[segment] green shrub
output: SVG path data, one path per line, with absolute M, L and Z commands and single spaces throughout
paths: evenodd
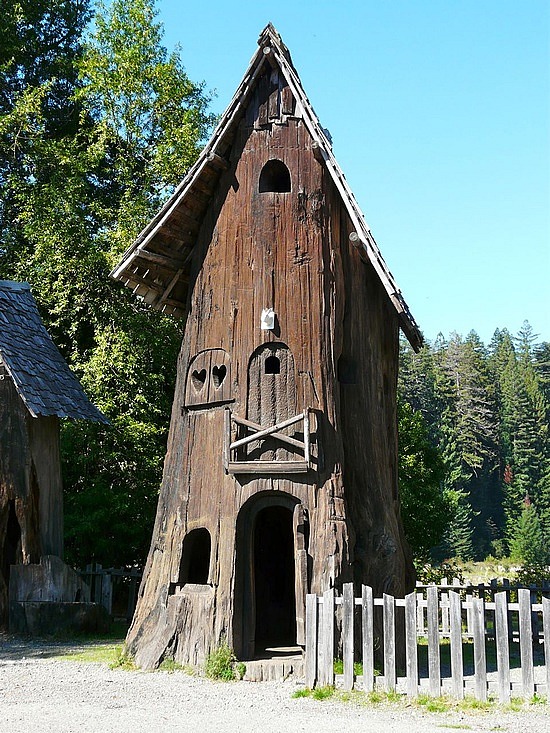
M 236 679 L 236 675 L 235 666 L 237 661 L 232 649 L 225 640 L 222 640 L 217 648 L 211 651 L 207 658 L 205 665 L 205 675 L 211 679 L 226 681 L 230 681 Z

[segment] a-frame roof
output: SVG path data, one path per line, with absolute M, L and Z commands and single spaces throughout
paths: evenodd
M 270 23 L 262 32 L 258 41 L 259 47 L 252 58 L 241 83 L 210 139 L 194 165 L 166 203 L 125 253 L 121 261 L 111 274 L 122 282 L 155 308 L 180 316 L 186 314 L 186 308 L 190 261 L 200 225 L 221 171 L 229 166 L 227 155 L 231 145 L 235 128 L 241 118 L 252 90 L 267 65 L 278 67 L 293 94 L 296 104 L 292 117 L 301 117 L 312 138 L 317 158 L 323 161 L 342 199 L 355 230 L 350 237 L 364 259 L 372 265 L 398 314 L 400 326 L 415 350 L 422 345 L 422 335 L 395 281 L 384 260 L 350 188 L 332 152 L 331 144 L 304 91 L 287 49 L 274 27 Z
M 32 416 L 56 416 L 107 423 L 105 418 L 86 396 L 78 380 L 69 368 L 43 325 L 34 299 L 27 283 L 0 281 L 0 363 L 11 378 L 21 399 Z

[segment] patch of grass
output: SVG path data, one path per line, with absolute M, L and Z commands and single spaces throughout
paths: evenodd
M 376 705 L 384 702 L 385 698 L 384 693 L 374 690 L 367 694 L 367 702 L 370 704 Z
M 340 675 L 344 673 L 343 659 L 335 659 L 333 666 L 335 674 Z M 354 673 L 355 677 L 363 676 L 363 666 L 361 662 L 354 662 Z M 376 675 L 376 669 L 375 672 Z
M 313 689 L 312 697 L 317 700 L 325 700 L 331 698 L 335 693 L 335 689 L 332 685 L 328 685 L 321 687 Z
M 441 724 L 437 727 L 443 728 L 454 729 L 463 729 L 470 730 L 472 729 L 470 725 L 462 724 Z
M 423 693 L 416 698 L 416 704 L 424 708 L 429 712 L 442 713 L 447 712 L 451 709 L 451 704 L 445 697 L 432 697 Z
M 304 698 L 311 697 L 313 692 L 310 688 L 302 688 L 297 690 L 292 693 L 292 698 L 296 699 L 299 698 Z
M 60 660 L 89 663 L 104 663 L 110 665 L 117 659 L 122 649 L 122 645 L 107 643 L 96 643 L 85 647 L 63 652 L 54 658 Z
M 170 673 L 177 671 L 187 671 L 187 668 L 179 663 L 171 657 L 166 657 L 161 663 L 158 668 L 159 671 L 164 671 Z
M 238 663 L 232 649 L 223 639 L 218 647 L 211 651 L 207 658 L 205 665 L 205 675 L 211 679 L 225 681 L 231 681 L 237 679 L 238 673 L 236 667 Z
M 118 669 L 126 671 L 131 671 L 137 669 L 132 655 L 130 655 L 125 646 L 123 646 L 118 648 L 117 654 L 115 659 L 109 665 L 110 669 Z
M 534 705 L 541 705 L 541 704 L 545 705 L 547 702 L 547 697 L 542 695 L 537 695 L 539 694 L 535 693 L 529 702 L 529 704 Z
M 522 710 L 524 705 L 523 698 L 511 697 L 509 704 L 504 708 L 513 712 L 518 712 Z
M 471 696 L 465 696 L 463 700 L 457 701 L 457 708 L 462 711 L 488 711 L 494 708 L 494 702 L 490 699 L 483 701 L 480 700 Z

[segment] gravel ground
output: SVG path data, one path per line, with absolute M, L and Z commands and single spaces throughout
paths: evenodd
M 179 671 L 174 673 L 111 670 L 106 664 L 55 659 L 69 648 L 59 643 L 28 641 L 0 636 L 0 733 L 46 732 L 164 733 L 168 730 L 208 733 L 261 731 L 267 733 L 344 731 L 414 733 L 454 729 L 535 733 L 550 731 L 550 705 L 537 705 L 522 713 L 495 711 L 489 713 L 467 712 L 429 713 L 407 704 L 362 706 L 352 702 L 318 701 L 308 698 L 293 698 L 291 694 L 302 686 L 293 681 L 276 683 L 262 682 L 217 683 Z

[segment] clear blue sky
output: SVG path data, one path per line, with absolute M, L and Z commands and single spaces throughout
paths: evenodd
M 165 25 L 165 44 L 170 50 L 179 42 L 182 59 L 190 78 L 217 92 L 212 109 L 221 114 L 238 86 L 264 26 L 271 21 L 282 36 L 322 125 L 331 131 L 335 153 L 388 264 L 426 338 L 433 340 L 440 331 L 447 337 L 453 330 L 465 335 L 473 328 L 487 344 L 496 328 L 506 327 L 514 334 L 527 318 L 540 339 L 550 341 L 550 3 L 546 0 L 302 0 L 231 2 L 212 0 L 204 3 L 157 0 L 159 18 Z

